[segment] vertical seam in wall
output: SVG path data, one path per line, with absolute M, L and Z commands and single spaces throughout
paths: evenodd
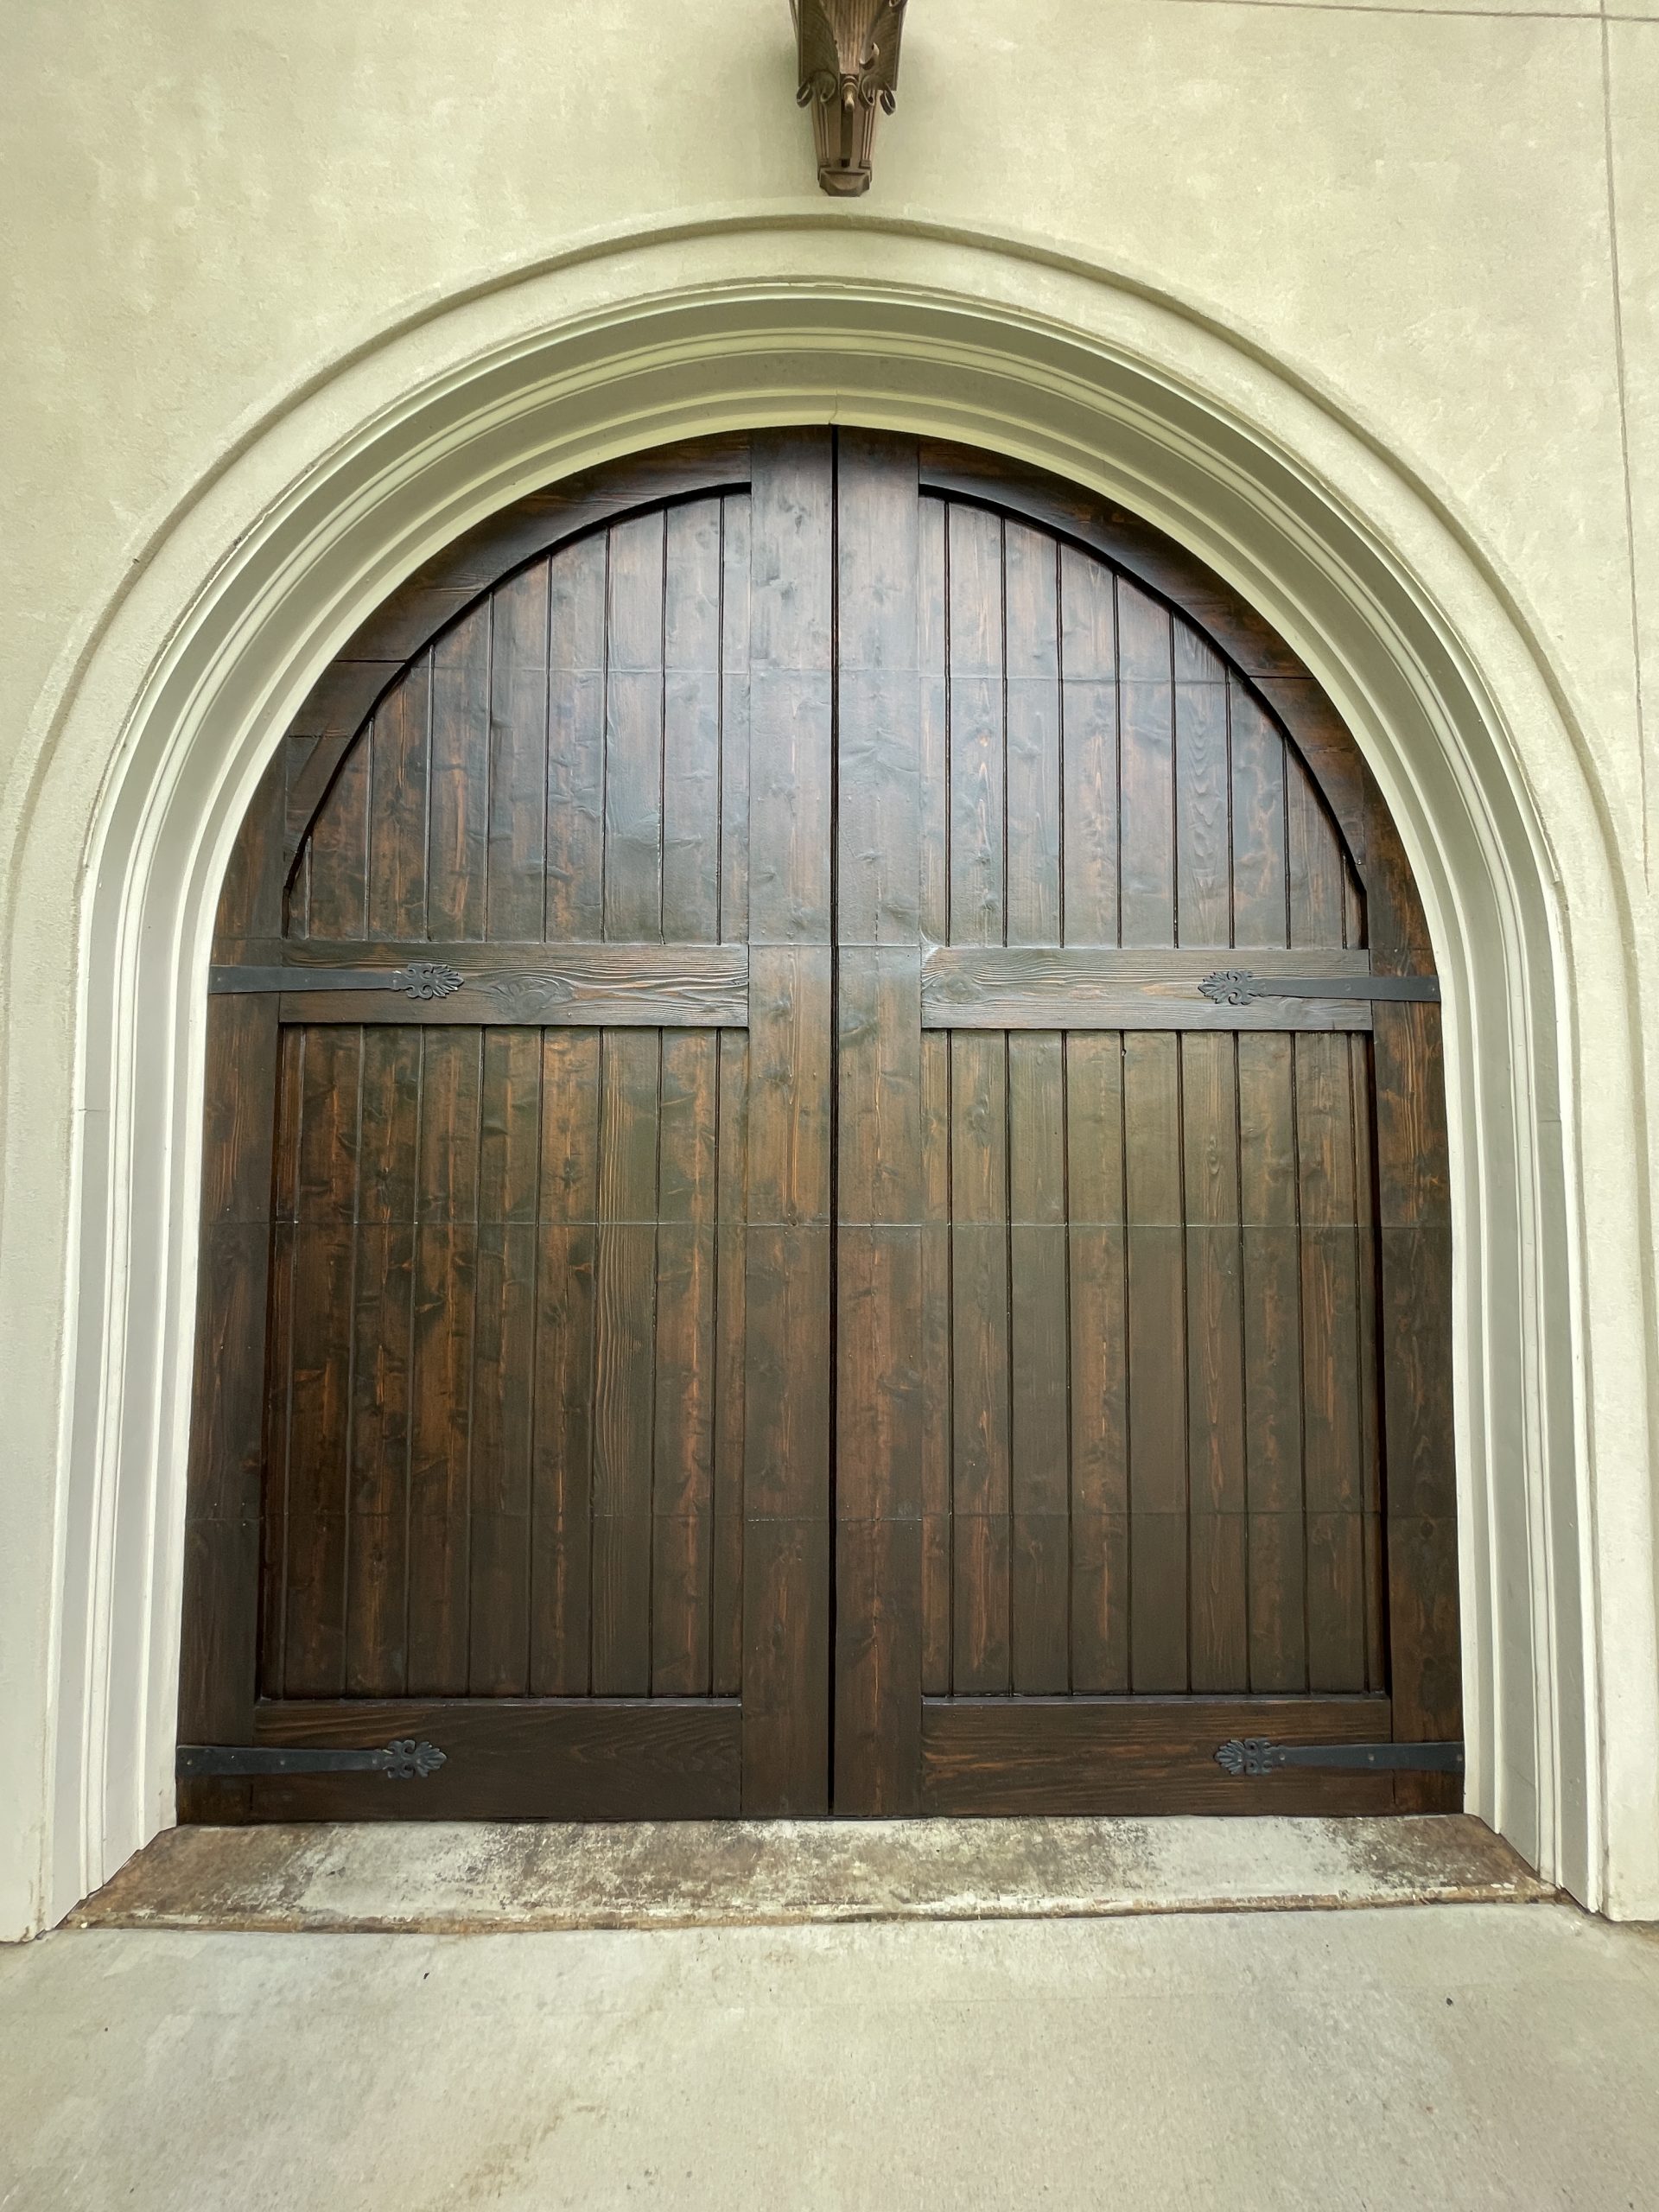
M 1643 678 L 1642 627 L 1637 578 L 1637 556 L 1630 461 L 1628 388 L 1623 317 L 1611 94 L 1611 34 L 1604 0 L 1600 29 L 1605 158 L 1616 381 L 1629 576 L 1629 598 L 1637 725 L 1638 785 L 1642 818 L 1642 848 L 1644 885 L 1651 886 L 1651 837 L 1648 791 L 1648 739 Z

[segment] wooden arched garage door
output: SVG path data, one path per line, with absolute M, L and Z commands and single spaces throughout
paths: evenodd
M 1454 1803 L 1459 1726 L 1449 1374 L 1446 1152 L 1433 963 L 1402 853 L 1362 761 L 1307 671 L 1223 585 L 1135 519 L 976 455 L 862 433 L 804 430 L 679 449 L 534 497 L 478 529 L 400 590 L 319 683 L 251 810 L 224 896 L 213 984 L 203 1265 L 180 1740 L 188 1818 L 590 1816 L 1376 1808 Z

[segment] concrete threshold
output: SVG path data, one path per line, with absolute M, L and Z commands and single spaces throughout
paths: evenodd
M 1012 1920 L 1532 1901 L 1554 1896 L 1503 1840 L 1471 1815 L 1384 1818 L 1127 1818 L 592 1824 L 375 1823 L 175 1829 L 159 1836 L 72 1916 L 70 1926 L 253 1930 L 460 1933 L 910 1921 Z

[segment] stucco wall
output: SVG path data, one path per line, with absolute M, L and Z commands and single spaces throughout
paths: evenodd
M 1175 303 L 1306 390 L 1404 474 L 1534 640 L 1611 866 L 1592 886 L 1564 837 L 1563 961 L 1583 942 L 1622 945 L 1630 966 L 1577 974 L 1573 1015 L 1593 1064 L 1599 1022 L 1610 1020 L 1606 1080 L 1635 1130 L 1637 1265 L 1603 1271 L 1591 1296 L 1623 1320 L 1644 1418 L 1659 1368 L 1653 1360 L 1646 1213 L 1657 1025 L 1639 1022 L 1656 949 L 1649 847 L 1659 836 L 1659 0 L 1624 0 L 1616 19 L 1584 7 L 1302 5 L 1300 0 L 913 0 L 899 111 L 880 131 L 868 200 L 832 211 L 815 188 L 809 128 L 792 105 L 791 44 L 785 0 L 497 0 L 413 10 L 383 0 L 148 0 L 143 8 L 17 0 L 3 29 L 0 236 L 14 304 L 0 331 L 0 424 L 8 489 L 0 566 L 0 855 L 29 832 L 67 883 L 86 854 L 32 816 L 61 718 L 108 617 L 181 513 L 275 416 L 442 305 L 604 238 L 765 216 L 786 280 L 796 267 L 790 220 L 831 217 L 879 281 L 902 249 L 889 227 L 1028 241 L 1107 273 L 1121 289 Z M 75 994 L 66 983 L 73 914 L 12 902 L 7 989 L 42 996 L 3 1075 L 11 1175 L 0 1245 L 9 1446 L 0 1465 L 0 1774 L 16 1781 L 0 1935 L 31 1925 L 41 1910 L 54 1594 L 62 1576 L 65 1331 Z M 1619 1738 L 1626 1814 L 1652 1797 L 1641 1728 Z M 1627 1482 L 1625 1555 L 1653 1590 L 1643 1503 Z M 1548 823 L 1557 770 L 1516 734 L 1532 798 Z M 1651 1703 L 1652 1650 L 1639 1637 L 1627 1662 Z M 1635 1018 L 1654 1041 L 1633 1058 L 1615 1032 Z M 1584 1417 L 1586 1452 L 1632 1441 L 1597 1436 L 1593 1392 Z M 79 764 L 89 822 L 99 763 Z M 817 232 L 803 229 L 799 263 L 809 270 Z

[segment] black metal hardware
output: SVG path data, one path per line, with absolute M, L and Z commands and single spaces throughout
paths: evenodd
M 1249 970 L 1222 970 L 1205 976 L 1198 985 L 1201 994 L 1214 1003 L 1244 1006 L 1262 998 L 1278 996 L 1332 1000 L 1440 1001 L 1440 991 L 1438 977 L 1378 976 L 1313 977 L 1259 976 Z
M 397 1739 L 382 1749 L 179 1745 L 175 1772 L 180 1778 L 252 1777 L 379 1771 L 389 1780 L 424 1780 L 446 1763 L 446 1753 L 426 1740 Z
M 251 993 L 386 990 L 400 991 L 412 1000 L 429 1001 L 446 997 L 462 988 L 465 977 L 447 963 L 413 961 L 396 969 L 372 969 L 234 966 L 214 966 L 210 972 L 210 991 L 216 993 Z
M 1281 1768 L 1442 1771 L 1460 1774 L 1465 1770 L 1465 1748 L 1462 1743 L 1278 1744 L 1264 1738 L 1233 1738 L 1217 1747 L 1213 1755 L 1217 1764 L 1236 1778 L 1262 1776 Z

